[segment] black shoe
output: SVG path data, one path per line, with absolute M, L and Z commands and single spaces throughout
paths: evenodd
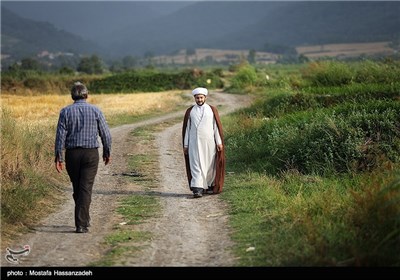
M 208 194 L 214 194 L 213 189 L 212 185 L 210 188 L 209 186 L 206 192 Z
M 89 231 L 87 227 L 77 227 L 76 229 L 76 233 L 87 233 Z
M 193 188 L 193 192 L 194 198 L 199 198 L 203 196 L 203 192 L 205 190 L 202 188 Z
M 193 195 L 194 197 L 195 198 L 199 198 L 203 196 L 201 192 L 197 191 L 196 192 L 195 191 Z

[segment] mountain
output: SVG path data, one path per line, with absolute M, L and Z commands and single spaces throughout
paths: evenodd
M 71 33 L 58 29 L 51 24 L 46 22 L 41 22 L 23 18 L 3 7 L 1 10 L 1 54 L 10 56 L 17 59 L 34 55 L 44 51 L 51 52 L 66 52 L 76 54 L 90 54 L 102 51 L 100 49 L 97 45 Z
M 140 52 L 149 51 L 155 53 L 167 53 L 179 49 L 188 48 L 252 49 L 262 50 L 266 44 L 293 46 L 316 44 L 391 41 L 400 39 L 400 2 L 390 1 L 296 1 L 289 2 L 279 1 L 257 1 L 253 2 L 243 1 L 230 2 L 226 1 L 215 2 L 205 1 L 195 3 L 173 13 L 143 25 L 133 27 L 126 33 L 115 33 L 112 38 L 113 46 L 112 50 L 116 53 L 127 53 L 133 48 Z
M 273 2 L 244 2 L 236 1 L 230 2 L 222 1 L 216 2 L 207 1 L 203 2 L 195 2 L 173 13 L 159 18 L 150 22 L 145 22 L 140 25 L 131 27 L 120 33 L 114 33 L 110 40 L 114 43 L 111 49 L 114 53 L 125 54 L 133 48 L 140 53 L 147 52 L 156 53 L 169 53 L 184 48 L 219 48 L 218 44 L 214 44 L 215 39 L 223 38 L 239 29 L 256 23 L 264 16 L 278 7 L 285 6 L 289 3 Z M 237 49 L 234 43 L 229 48 Z
M 392 41 L 400 41 L 400 1 L 194 1 L 28 1 L 22 2 L 1 1 L 2 10 L 8 9 L 26 19 L 17 18 L 2 14 L 2 38 L 6 38 L 6 44 L 2 44 L 2 55 L 4 50 L 11 51 L 9 44 L 19 45 L 16 42 L 30 46 L 33 51 L 47 47 L 69 49 L 75 47 L 80 52 L 100 52 L 98 47 L 88 41 L 89 39 L 101 47 L 103 57 L 120 58 L 127 55 L 142 56 L 146 54 L 156 55 L 173 53 L 181 49 L 207 48 L 220 49 L 254 49 L 262 52 L 268 45 L 293 46 L 301 46 L 317 44 Z M 27 18 L 36 20 L 26 24 Z M 33 41 L 40 34 L 41 40 Z M 78 35 L 87 41 L 80 39 L 77 45 Z
M 237 47 L 242 48 L 260 48 L 267 43 L 293 46 L 341 43 L 374 42 L 400 40 L 400 2 L 372 1 L 344 1 L 334 2 L 328 1 L 324 2 L 310 1 L 308 2 L 294 2 L 289 5 L 279 7 L 254 24 L 245 27 L 238 31 L 228 35 L 229 40 L 217 40 L 214 42 L 222 47 L 228 47 L 232 41 L 237 42 Z
M 43 21 L 51 23 L 58 28 L 78 35 L 84 38 L 101 43 L 107 42 L 109 35 L 125 28 L 133 28 L 137 25 L 143 22 L 148 22 L 165 15 L 172 13 L 177 10 L 192 3 L 183 1 L 176 2 L 164 1 L 161 2 L 153 1 L 55 1 L 2 1 L 1 6 L 7 8 L 20 16 L 38 21 Z

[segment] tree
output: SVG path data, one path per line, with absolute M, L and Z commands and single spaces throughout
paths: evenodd
M 109 70 L 114 73 L 123 72 L 125 70 L 121 61 L 116 61 L 112 62 L 110 67 Z
M 252 50 L 249 50 L 248 58 L 247 59 L 250 64 L 254 64 L 256 62 L 255 58 L 256 52 L 254 49 L 250 49 Z
M 123 67 L 126 70 L 132 69 L 135 68 L 135 67 L 137 63 L 137 59 L 135 57 L 128 55 L 129 56 L 125 56 L 122 61 Z
M 39 71 L 41 68 L 40 64 L 36 59 L 30 58 L 23 58 L 21 61 L 21 69 L 24 70 L 28 70 Z
M 308 57 L 303 54 L 300 54 L 298 58 L 299 63 L 306 63 L 310 61 Z
M 81 58 L 81 61 L 80 61 L 77 69 L 79 72 L 83 72 L 89 74 L 99 74 L 103 73 L 104 69 L 102 60 L 96 55 L 91 55 L 93 56 Z
M 152 68 L 153 66 L 153 60 L 154 56 L 153 52 L 149 51 L 147 51 L 146 53 L 145 51 L 144 57 L 147 62 L 146 68 L 147 67 L 148 68 Z
M 71 68 L 67 66 L 63 66 L 58 70 L 59 74 L 72 75 L 76 72 Z

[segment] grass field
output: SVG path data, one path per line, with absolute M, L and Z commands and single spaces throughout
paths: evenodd
M 244 94 L 252 92 L 258 100 L 249 108 L 223 117 L 227 165 L 226 186 L 221 196 L 229 206 L 229 216 L 233 239 L 236 244 L 234 250 L 240 266 L 400 266 L 400 226 L 399 127 L 399 61 L 372 62 L 368 61 L 347 63 L 330 61 L 314 62 L 300 67 L 272 65 L 263 72 L 244 64 L 230 79 L 230 84 L 236 85 L 235 91 Z M 73 102 L 68 95 L 24 96 L 2 95 L 2 137 L 1 142 L 2 170 L 2 238 L 10 236 L 10 226 L 20 225 L 38 218 L 39 211 L 57 190 L 53 169 L 48 168 L 52 164 L 56 121 L 61 108 Z M 111 126 L 132 122 L 136 119 L 178 109 L 186 102 L 182 91 L 160 93 L 91 95 L 88 101 L 100 107 L 104 112 Z M 271 80 L 265 80 L 265 73 L 271 74 Z
M 167 92 L 128 94 L 89 95 L 88 102 L 97 106 L 103 111 L 109 122 L 114 123 L 113 119 L 118 115 L 130 115 L 135 116 L 144 115 L 158 111 L 167 112 L 176 106 L 170 106 L 181 103 L 181 91 L 169 91 Z M 1 94 L 1 104 L 2 108 L 7 108 L 10 112 L 11 116 L 18 122 L 26 124 L 40 124 L 56 122 L 61 108 L 73 103 L 70 95 L 42 95 L 28 96 L 5 94 Z

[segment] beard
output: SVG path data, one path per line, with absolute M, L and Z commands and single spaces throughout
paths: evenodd
M 198 106 L 202 106 L 205 102 L 199 101 L 200 102 L 196 102 Z

